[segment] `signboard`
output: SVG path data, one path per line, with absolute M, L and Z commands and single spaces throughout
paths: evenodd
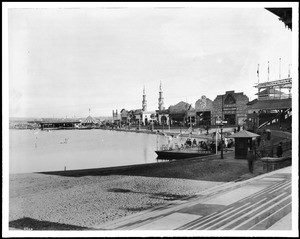
M 268 87 L 272 86 L 276 86 L 288 84 L 292 84 L 292 78 L 288 78 L 286 79 L 285 79 L 273 81 L 268 82 L 260 83 L 255 86 L 257 88 Z
M 226 124 L 227 122 L 228 121 L 224 121 L 220 120 L 222 121 L 216 121 L 216 124 Z

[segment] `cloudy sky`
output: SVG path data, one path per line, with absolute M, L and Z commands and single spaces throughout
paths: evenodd
M 87 117 L 90 107 L 92 116 L 111 116 L 113 110 L 142 108 L 142 93 L 145 86 L 149 110 L 157 110 L 159 86 L 161 81 L 166 107 L 186 100 L 193 105 L 203 95 L 213 100 L 218 95 L 228 91 L 243 92 L 252 100 L 258 91 L 253 87 L 257 82 L 257 69 L 260 64 L 260 82 L 268 81 L 267 70 L 269 61 L 270 72 L 269 80 L 279 79 L 279 67 L 281 71 L 281 79 L 288 76 L 289 66 L 292 62 L 292 34 L 276 16 L 263 8 L 208 8 L 204 7 L 177 8 L 60 8 L 8 9 L 8 33 L 9 113 L 11 117 Z M 281 69 L 279 65 L 279 58 L 281 58 Z

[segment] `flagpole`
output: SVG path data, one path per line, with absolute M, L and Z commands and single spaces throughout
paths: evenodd
M 257 73 L 258 81 L 258 85 L 259 83 L 259 63 L 258 65 Z
M 279 58 L 279 80 L 281 80 L 281 58 Z
M 258 86 L 259 84 L 259 63 L 258 65 L 257 73 L 258 81 Z M 259 97 L 259 87 L 257 87 L 258 89 L 258 99 Z
M 268 62 L 268 82 L 269 80 L 269 60 Z

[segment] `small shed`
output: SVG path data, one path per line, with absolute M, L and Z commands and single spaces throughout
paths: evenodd
M 261 135 L 259 135 L 245 130 L 242 130 L 228 137 L 233 138 L 235 138 L 235 158 L 238 159 L 247 159 L 248 149 L 248 148 L 252 149 L 252 139 L 257 137 Z

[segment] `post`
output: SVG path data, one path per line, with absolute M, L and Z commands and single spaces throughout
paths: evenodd
M 182 122 L 180 120 L 180 134 L 182 134 Z
M 157 143 L 156 141 L 157 145 L 157 151 L 158 149 L 158 133 L 156 131 L 157 139 Z
M 218 154 L 217 145 L 218 145 L 217 142 L 217 138 L 218 136 L 217 135 L 219 127 L 216 129 L 216 156 Z
M 223 139 L 222 135 L 223 127 L 223 123 L 221 126 L 221 149 L 220 147 L 221 151 L 221 159 L 225 158 L 223 156 Z

